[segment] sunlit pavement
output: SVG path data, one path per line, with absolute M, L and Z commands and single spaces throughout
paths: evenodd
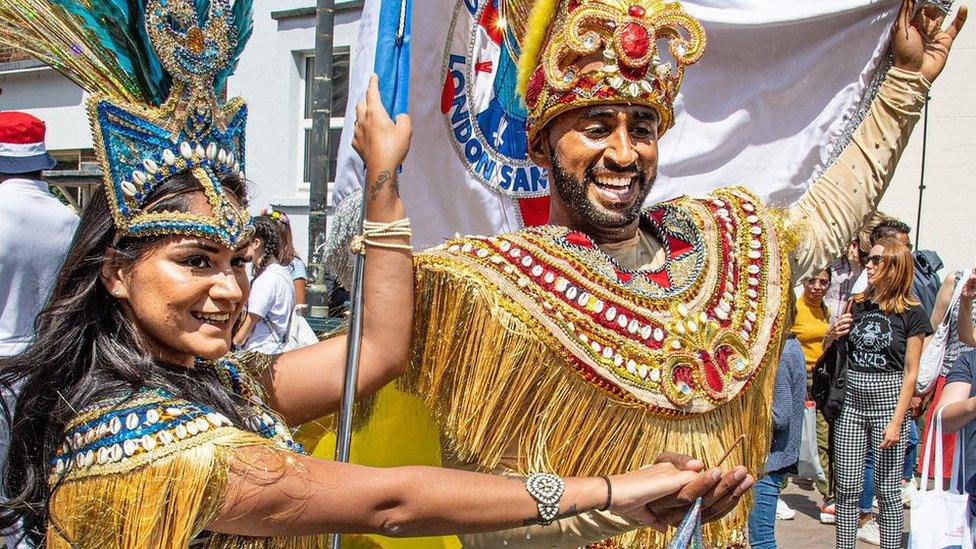
M 835 531 L 833 525 L 824 525 L 819 522 L 819 506 L 822 502 L 822 497 L 813 487 L 800 481 L 799 485 L 792 480 L 780 496 L 786 503 L 797 511 L 795 519 L 784 521 L 778 520 L 776 524 L 776 536 L 778 548 L 786 549 L 829 548 L 834 547 L 834 539 Z M 905 515 L 905 525 L 902 546 L 906 546 L 909 520 L 909 514 L 906 508 Z M 876 547 L 859 541 L 857 547 L 866 549 Z

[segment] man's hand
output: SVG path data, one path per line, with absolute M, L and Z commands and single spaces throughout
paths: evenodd
M 894 57 L 894 66 L 910 72 L 920 72 L 929 82 L 933 82 L 939 75 L 944 67 L 953 42 L 966 21 L 967 15 L 967 5 L 961 5 L 955 18 L 945 30 L 941 28 L 946 15 L 933 5 L 925 5 L 915 14 L 917 0 L 904 0 L 894 26 L 892 40 L 892 50 Z
M 736 505 L 741 497 L 754 484 L 754 478 L 741 466 L 736 467 L 724 474 L 717 468 L 702 472 L 705 464 L 686 455 L 671 453 L 663 453 L 656 459 L 656 463 L 672 463 L 678 470 L 699 472 L 699 476 L 676 493 L 651 502 L 645 508 L 650 517 L 644 521 L 659 531 L 664 531 L 667 527 L 678 525 L 698 498 L 702 497 L 702 521 L 707 522 L 719 519 L 729 513 Z

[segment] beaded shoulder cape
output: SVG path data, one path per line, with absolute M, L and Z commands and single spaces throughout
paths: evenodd
M 174 397 L 164 390 L 152 389 L 100 401 L 82 410 L 67 428 L 65 441 L 52 458 L 49 482 L 52 488 L 50 519 L 47 539 L 48 547 L 167 547 L 188 546 L 214 548 L 317 547 L 325 545 L 325 537 L 283 538 L 259 538 L 223 535 L 200 535 L 215 516 L 222 499 L 234 449 L 246 446 L 263 448 L 274 458 L 262 461 L 263 473 L 275 474 L 266 463 L 282 462 L 290 453 L 303 453 L 302 447 L 295 443 L 280 417 L 265 405 L 257 375 L 274 357 L 248 353 L 228 356 L 216 361 L 198 361 L 197 367 L 214 368 L 226 390 L 241 398 L 238 411 L 244 425 L 235 425 L 229 418 L 206 406 Z
M 644 213 L 642 227 L 660 241 L 668 258 L 659 269 L 624 270 L 585 234 L 550 225 L 497 236 L 458 238 L 416 256 L 417 304 L 411 367 L 402 383 L 430 405 L 453 454 L 488 471 L 501 465 L 522 473 L 549 469 L 563 475 L 591 475 L 624 471 L 650 463 L 662 451 L 688 453 L 713 466 L 736 438 L 746 432 L 749 442 L 735 450 L 728 463 L 743 463 L 754 473 L 761 471 L 768 450 L 773 374 L 789 305 L 788 237 L 780 212 L 769 208 L 743 187 L 729 187 L 699 199 L 684 197 L 654 206 Z M 710 528 L 714 539 L 728 540 L 732 532 L 742 532 L 745 510 Z

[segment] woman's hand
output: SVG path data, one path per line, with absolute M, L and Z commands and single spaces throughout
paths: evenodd
M 646 506 L 653 501 L 675 494 L 698 477 L 698 473 L 692 470 L 681 470 L 669 462 L 660 462 L 629 473 L 610 477 L 612 485 L 612 499 L 610 509 L 616 514 L 634 518 L 662 532 L 668 524 L 661 524 L 655 515 L 649 512 Z
M 847 312 L 838 316 L 834 322 L 830 326 L 825 336 L 825 341 L 833 341 L 849 334 L 852 324 L 852 313 Z
M 960 7 L 955 18 L 944 31 L 941 27 L 946 15 L 935 6 L 925 5 L 914 15 L 917 0 L 904 0 L 894 26 L 892 38 L 892 50 L 894 57 L 894 66 L 910 72 L 920 72 L 929 82 L 933 82 L 943 69 L 954 40 L 965 23 L 967 16 L 967 8 L 965 4 Z
M 971 302 L 976 296 L 976 268 L 970 274 L 969 278 L 965 281 L 961 293 L 961 298 Z
M 909 412 L 911 417 L 916 419 L 921 417 L 922 411 L 922 406 L 923 400 L 921 396 L 917 395 L 913 395 L 910 401 L 909 406 Z
M 892 420 L 886 426 L 883 433 L 883 440 L 879 445 L 879 449 L 884 449 L 895 446 L 899 442 L 901 435 L 901 422 L 899 421 Z
M 702 498 L 701 513 L 702 521 L 706 523 L 719 519 L 733 510 L 743 494 L 751 488 L 755 480 L 743 466 L 737 466 L 723 473 L 718 467 L 704 471 L 704 463 L 687 455 L 670 452 L 665 452 L 656 458 L 655 463 L 668 462 L 683 471 L 691 471 L 697 473 L 696 478 L 677 492 L 662 497 L 646 505 L 644 509 L 649 513 L 650 517 L 643 516 L 638 518 L 661 531 L 668 526 L 678 526 L 697 499 Z
M 361 157 L 368 172 L 377 173 L 383 170 L 395 170 L 404 160 L 409 149 L 412 132 L 411 119 L 405 114 L 398 115 L 395 122 L 391 119 L 382 103 L 378 87 L 378 79 L 374 74 L 370 79 L 365 99 L 357 104 L 355 129 L 352 146 Z

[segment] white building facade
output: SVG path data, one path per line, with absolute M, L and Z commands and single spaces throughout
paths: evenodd
M 247 139 L 247 175 L 252 184 L 252 211 L 271 206 L 290 215 L 297 251 L 306 256 L 309 184 L 306 144 L 311 133 L 310 107 L 306 78 L 314 68 L 315 13 L 313 0 L 254 0 L 254 34 L 234 76 L 228 82 L 228 96 L 244 95 L 250 105 Z M 976 266 L 976 235 L 973 204 L 976 198 L 976 100 L 976 32 L 968 28 L 959 38 L 948 67 L 933 90 L 928 121 L 925 166 L 925 191 L 919 207 L 919 186 L 922 163 L 923 126 L 919 123 L 893 181 L 880 209 L 905 221 L 915 229 L 921 211 L 921 248 L 938 250 L 949 270 Z M 6 60 L 0 55 L 0 110 L 23 110 L 48 122 L 48 145 L 66 170 L 82 168 L 92 160 L 90 131 L 84 109 L 85 93 L 51 69 L 31 60 Z M 344 119 L 350 50 L 356 40 L 362 0 L 336 2 L 334 41 L 333 99 L 332 146 L 336 147 Z

